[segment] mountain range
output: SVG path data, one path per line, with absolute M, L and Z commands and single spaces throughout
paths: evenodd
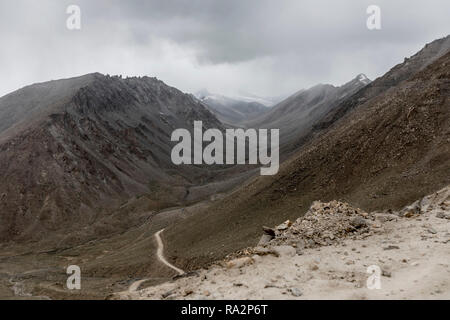
M 303 215 L 314 200 L 343 200 L 366 210 L 396 209 L 448 185 L 450 181 L 450 36 L 428 43 L 423 49 L 372 82 L 362 73 L 342 86 L 321 84 L 300 91 L 270 107 L 255 97 L 231 98 L 203 91 L 194 96 L 167 85 L 156 78 L 144 77 L 125 78 L 94 73 L 79 77 L 30 85 L 0 98 L 0 254 L 0 291 L 18 278 L 32 282 L 36 293 L 53 296 L 64 295 L 53 284 L 61 282 L 61 267 L 70 262 L 82 265 L 88 294 L 98 297 L 129 284 L 120 280 L 142 277 L 151 273 L 155 279 L 170 279 L 171 271 L 156 262 L 154 234 L 163 229 L 166 254 L 171 263 L 185 270 L 194 270 L 248 246 L 256 245 L 264 225 L 274 225 Z M 280 129 L 280 155 L 283 161 L 277 176 L 258 177 L 259 168 L 240 166 L 175 166 L 171 160 L 171 133 L 180 127 L 192 131 L 194 121 L 202 121 L 205 128 L 217 128 L 222 131 L 229 127 Z
M 301 90 L 273 107 L 267 112 L 249 121 L 246 125 L 250 127 L 280 129 L 280 151 L 284 158 L 285 158 L 302 144 L 307 136 L 311 133 L 314 126 L 326 115 L 337 106 L 371 82 L 364 74 L 360 74 L 344 85 L 337 87 L 327 84 L 320 84 L 306 90 Z
M 314 200 L 327 201 L 337 199 L 346 201 L 366 210 L 397 209 L 445 186 L 450 182 L 450 35 L 429 44 L 415 55 L 396 66 L 383 76 L 375 80 L 336 104 L 318 120 L 297 148 L 295 153 L 282 164 L 278 175 L 271 177 L 255 177 L 223 199 L 211 205 L 208 209 L 191 216 L 180 224 L 174 224 L 165 231 L 172 263 L 192 269 L 243 248 L 256 245 L 264 225 L 277 225 L 286 220 L 303 215 Z M 284 106 L 289 110 L 289 103 L 283 102 L 270 113 Z M 296 95 L 301 98 L 303 92 Z
M 231 127 L 235 126 L 239 126 L 260 115 L 268 111 L 269 107 L 257 101 L 264 100 L 261 98 L 244 98 L 240 97 L 236 98 L 231 98 L 226 96 L 209 93 L 207 90 L 202 90 L 195 95 L 199 100 L 203 102 L 210 111 L 215 114 L 218 119 L 223 123 Z M 264 102 L 268 104 L 268 101 Z

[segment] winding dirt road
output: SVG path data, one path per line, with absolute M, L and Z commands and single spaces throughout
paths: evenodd
M 182 270 L 169 263 L 164 256 L 164 247 L 163 242 L 160 235 L 165 230 L 163 229 L 154 234 L 157 242 L 158 247 L 157 248 L 157 256 L 158 260 L 167 266 L 175 271 L 180 275 L 184 274 L 185 272 Z
M 178 275 L 183 275 L 185 272 L 168 262 L 164 256 L 164 246 L 163 242 L 161 238 L 161 233 L 165 230 L 163 229 L 154 234 L 157 244 L 157 259 L 162 263 L 171 269 L 177 272 Z M 133 293 L 137 292 L 141 284 L 149 280 L 151 280 L 151 278 L 146 278 L 144 279 L 138 280 L 132 283 L 129 287 L 127 292 L 129 293 Z

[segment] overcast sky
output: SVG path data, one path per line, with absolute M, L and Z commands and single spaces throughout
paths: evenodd
M 168 84 L 187 92 L 195 92 L 204 88 L 213 92 L 231 95 L 248 92 L 267 97 L 288 94 L 319 83 L 343 84 L 362 72 L 372 79 L 383 74 L 393 66 L 422 48 L 426 43 L 450 34 L 450 0 L 411 1 L 401 0 L 308 1 L 298 0 L 88 0 L 0 0 L 0 72 L 0 96 L 29 84 L 95 72 L 112 74 L 156 76 Z M 81 7 L 81 31 L 69 31 L 66 27 L 66 9 L 71 3 Z M 369 31 L 366 26 L 367 6 L 375 4 L 381 8 L 382 30 Z

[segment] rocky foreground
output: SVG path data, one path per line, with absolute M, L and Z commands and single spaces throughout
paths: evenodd
M 287 221 L 273 229 L 264 227 L 264 233 L 257 247 L 242 250 L 208 268 L 157 286 L 118 294 L 120 299 L 450 299 L 450 186 L 420 200 L 398 212 L 377 212 L 367 213 L 346 203 L 334 201 L 328 203 L 314 202 L 306 215 L 293 222 Z M 368 269 L 377 270 L 373 275 Z

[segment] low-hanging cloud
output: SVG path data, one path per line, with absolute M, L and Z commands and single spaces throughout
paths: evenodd
M 318 83 L 342 84 L 362 72 L 373 78 L 379 76 L 405 57 L 413 54 L 428 42 L 448 34 L 450 29 L 450 2 L 446 0 L 412 1 L 359 1 L 239 0 L 152 0 L 148 1 L 130 0 L 126 1 L 114 0 L 40 0 L 0 0 L 0 35 L 2 39 L 0 54 L 0 70 L 4 71 L 0 85 L 0 96 L 30 83 L 96 72 L 115 74 L 156 76 L 164 81 L 185 91 L 194 92 L 202 88 L 225 94 L 235 94 L 239 92 L 251 92 L 264 96 L 284 95 Z M 66 29 L 66 9 L 71 3 L 80 6 L 82 14 L 82 28 L 78 32 Z M 380 5 L 382 12 L 382 30 L 371 31 L 366 28 L 366 8 L 372 4 Z

